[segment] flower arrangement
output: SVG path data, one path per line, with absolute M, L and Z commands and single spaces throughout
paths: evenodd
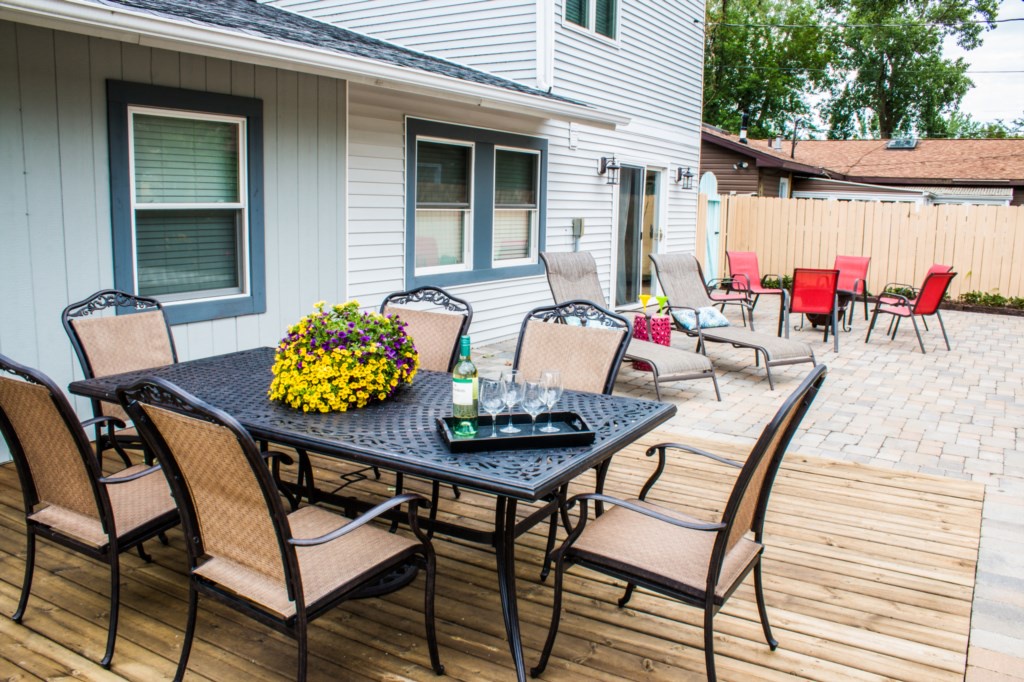
M 307 412 L 345 411 L 352 407 L 359 408 L 376 401 L 382 401 L 393 395 L 402 383 L 411 383 L 419 367 L 419 357 L 411 338 L 405 332 L 406 325 L 395 316 L 359 311 L 358 302 L 353 300 L 326 310 L 324 300 L 315 304 L 315 311 L 289 328 L 287 334 L 278 345 L 272 370 L 274 375 L 268 394 L 270 398 Z

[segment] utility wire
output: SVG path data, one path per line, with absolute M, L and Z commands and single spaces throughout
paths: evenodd
M 844 28 L 901 28 L 939 26 L 947 26 L 952 24 L 945 22 L 888 23 L 875 23 L 859 24 L 838 22 L 822 24 L 793 24 L 757 23 L 705 22 L 699 19 L 694 19 L 694 23 L 702 23 L 708 26 L 719 26 L 743 28 L 755 27 L 762 28 L 812 28 L 821 29 L 833 27 Z M 1024 21 L 1024 17 L 1016 18 L 985 20 L 967 20 L 951 23 L 960 24 L 993 24 Z

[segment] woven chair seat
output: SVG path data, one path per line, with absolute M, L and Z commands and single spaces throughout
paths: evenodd
M 107 490 L 113 512 L 116 536 L 121 537 L 176 508 L 164 475 L 158 470 L 151 474 L 125 483 L 107 485 Z M 32 521 L 42 524 L 96 548 L 105 547 L 109 541 L 108 535 L 104 533 L 99 519 L 52 504 L 27 517 Z M 117 473 L 112 478 L 129 476 L 147 469 L 147 465 L 140 464 Z
M 770 362 L 813 357 L 813 351 L 807 343 L 798 340 L 785 338 L 759 332 L 754 332 L 742 327 L 720 327 L 700 330 L 707 340 L 733 343 L 746 347 L 756 346 L 766 353 Z M 692 336 L 697 336 L 695 331 Z
M 715 532 L 699 531 L 675 526 L 616 505 L 589 523 L 573 547 L 574 553 L 584 560 L 629 573 L 698 599 L 704 598 L 712 549 L 717 536 Z M 763 546 L 747 538 L 740 538 L 726 556 L 717 585 L 715 601 L 721 605 L 726 594 L 756 560 Z M 632 503 L 654 510 L 677 519 L 695 523 L 706 523 L 706 521 L 646 502 L 634 499 Z
M 388 532 L 378 526 L 366 525 L 352 533 L 336 540 L 317 546 L 296 548 L 306 605 L 310 609 L 321 599 L 349 585 L 357 585 L 389 562 L 420 546 L 416 540 Z M 213 557 L 194 570 L 195 574 L 215 583 L 250 601 L 287 618 L 296 614 L 295 602 L 288 600 L 286 587 L 282 582 L 225 557 Z M 311 538 L 321 536 L 349 523 L 348 519 L 314 506 L 307 506 L 289 514 L 287 518 L 294 538 Z
M 632 339 L 629 343 L 626 353 L 627 358 L 646 362 L 656 367 L 660 376 L 665 377 L 676 375 L 689 375 L 713 371 L 713 366 L 710 360 L 703 354 L 670 346 L 666 346 L 648 341 Z

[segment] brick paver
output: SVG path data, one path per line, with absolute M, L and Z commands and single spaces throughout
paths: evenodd
M 830 367 L 828 380 L 792 445 L 802 453 L 981 482 L 986 490 L 966 681 L 1024 679 L 1024 340 L 1024 318 L 949 311 L 943 314 L 954 350 L 946 350 L 936 323 L 924 336 L 927 354 L 921 354 L 911 326 L 903 325 L 894 341 L 885 336 L 885 328 L 877 325 L 869 344 L 863 343 L 867 323 L 858 316 L 852 333 L 841 333 L 839 354 L 808 328 L 791 335 L 811 344 L 818 359 Z M 709 353 L 718 373 L 724 401 L 716 402 L 711 384 L 705 380 L 662 385 L 662 398 L 678 405 L 679 413 L 664 429 L 697 438 L 752 444 L 765 424 L 809 369 L 809 364 L 773 368 L 777 389 L 771 392 L 763 369 L 754 366 L 752 352 L 713 344 Z M 496 376 L 502 367 L 510 365 L 515 342 L 504 341 L 474 350 L 483 376 Z M 619 373 L 615 393 L 654 399 L 650 376 L 625 365 Z M 759 331 L 775 329 L 777 311 L 767 304 L 758 308 L 755 320 Z M 734 325 L 741 322 L 730 312 Z

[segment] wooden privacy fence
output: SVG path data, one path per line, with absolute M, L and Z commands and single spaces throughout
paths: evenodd
M 832 267 L 836 254 L 870 256 L 869 291 L 875 293 L 890 281 L 919 285 L 932 263 L 950 264 L 958 274 L 949 292 L 954 298 L 966 291 L 998 292 L 1004 296 L 1024 296 L 1024 207 L 964 205 L 917 206 L 906 203 L 769 198 L 741 196 L 721 196 L 719 273 L 728 274 L 725 251 L 754 251 L 758 254 L 761 273 L 791 275 L 795 267 Z M 706 266 L 707 197 L 702 194 L 699 201 L 696 252 Z

